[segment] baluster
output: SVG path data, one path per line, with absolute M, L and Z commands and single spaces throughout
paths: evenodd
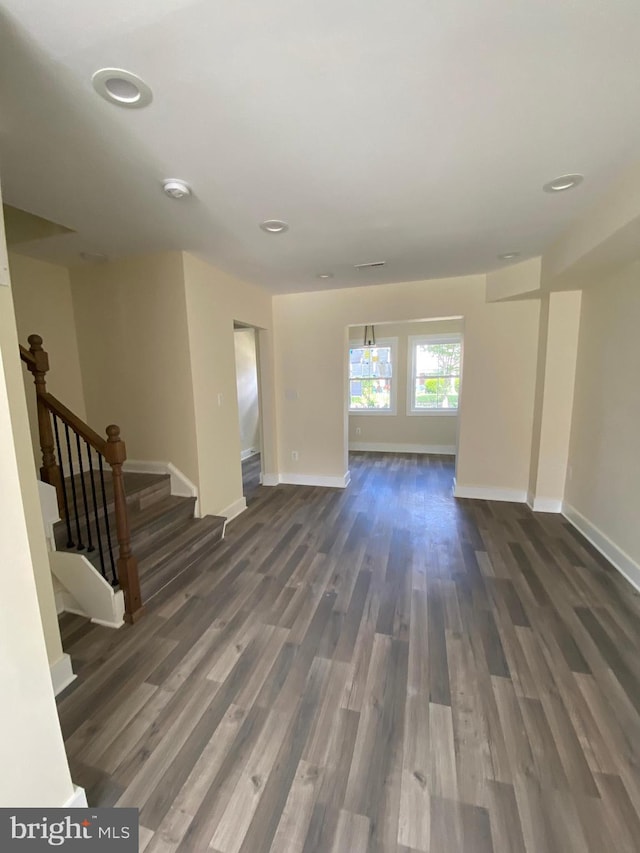
M 87 552 L 92 552 L 95 550 L 93 545 L 92 538 L 87 496 L 86 485 L 84 477 L 84 471 L 82 459 L 80 436 L 76 432 L 76 444 L 80 475 L 80 480 L 83 499 L 87 537 L 88 541 Z
M 67 548 L 76 547 L 72 537 L 70 516 L 68 506 L 68 502 L 62 457 L 57 417 L 54 413 L 53 421 L 59 466 L 61 477 L 62 492 L 64 513 L 64 519 L 66 524 L 67 534 Z
M 30 347 L 29 351 L 33 355 L 35 363 L 28 368 L 34 377 L 36 392 L 39 434 L 42 456 L 41 479 L 56 488 L 59 512 L 62 516 L 64 510 L 63 485 L 59 468 L 57 464 L 54 449 L 54 440 L 49 412 L 42 398 L 46 393 L 46 374 L 49 370 L 49 362 L 48 355 L 43 349 L 41 336 L 33 334 L 28 337 Z
M 103 504 L 103 509 L 108 552 L 110 561 L 112 580 L 111 582 L 113 586 L 117 585 L 117 577 L 113 554 L 113 549 L 111 537 L 110 524 L 108 514 L 108 508 L 105 487 L 102 455 L 98 454 L 101 489 Z
M 129 526 L 128 522 L 126 500 L 123 478 L 122 466 L 126 458 L 126 447 L 120 436 L 120 428 L 116 425 L 109 425 L 106 430 L 108 436 L 105 451 L 105 457 L 111 466 L 112 470 L 117 535 L 119 547 L 119 555 L 117 563 L 119 582 L 125 596 L 125 619 L 133 623 L 143 614 L 138 573 L 137 560 L 131 551 Z
M 78 542 L 76 547 L 78 551 L 85 549 L 82 540 L 77 502 L 77 498 L 71 446 L 69 431 L 69 427 L 65 422 L 65 431 L 70 473 L 70 480 L 75 520 L 76 533 Z
M 91 487 L 95 525 L 98 547 L 101 573 L 106 580 L 105 564 L 101 533 L 99 521 L 99 516 L 93 466 L 91 447 L 88 442 L 85 441 L 87 455 L 88 459 Z

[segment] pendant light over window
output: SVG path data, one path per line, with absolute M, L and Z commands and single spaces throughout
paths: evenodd
M 364 337 L 363 346 L 367 347 L 376 346 L 375 330 L 373 325 L 366 325 L 364 328 Z

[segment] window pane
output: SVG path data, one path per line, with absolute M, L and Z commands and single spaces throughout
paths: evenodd
M 383 377 L 388 378 L 392 377 L 391 349 L 388 345 L 378 347 L 362 347 L 350 349 L 350 378 L 366 378 Z
M 418 378 L 415 382 L 415 408 L 424 409 L 437 408 L 437 394 L 433 385 L 437 380 Z
M 459 375 L 460 369 L 461 347 L 459 342 L 451 343 L 422 343 L 416 344 L 416 376 Z
M 387 379 L 361 379 L 353 380 L 350 381 L 350 409 L 390 409 L 391 391 L 391 382 Z

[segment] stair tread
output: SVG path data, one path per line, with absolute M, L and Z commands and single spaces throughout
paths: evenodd
M 161 562 L 168 558 L 173 558 L 178 552 L 182 553 L 192 545 L 196 546 L 200 540 L 204 539 L 222 529 L 224 525 L 224 519 L 212 516 L 199 519 L 191 519 L 179 527 L 175 529 L 161 540 L 157 540 L 153 549 L 149 549 L 138 557 L 140 571 L 148 571 Z
M 206 532 L 211 523 L 208 519 L 218 517 L 208 516 L 203 519 L 194 518 L 180 519 L 169 525 L 155 538 L 154 542 L 138 549 L 136 554 L 140 566 L 150 558 L 154 558 L 162 552 L 169 552 L 175 549 L 176 545 L 184 536 L 193 535 L 200 530 Z
M 128 514 L 130 530 L 132 536 L 151 522 L 157 520 L 168 513 L 179 507 L 195 506 L 195 498 L 184 497 L 180 496 L 168 495 L 141 509 L 130 509 Z
M 131 472 L 123 472 L 123 480 L 126 494 L 129 499 L 141 491 L 170 480 L 170 474 L 155 474 Z M 106 497 L 109 503 L 113 501 L 112 475 L 109 466 L 105 466 L 104 473 L 104 481 Z M 84 475 L 76 474 L 73 478 L 78 496 L 81 496 L 81 483 L 83 478 L 90 491 L 91 473 L 85 470 Z M 97 489 L 97 495 L 101 498 L 100 487 L 101 487 L 99 471 L 94 469 L 93 476 Z M 67 485 L 69 496 L 71 493 L 71 478 L 66 476 L 65 481 Z
M 225 518 L 216 516 L 207 516 L 199 519 L 193 518 L 174 530 L 172 534 L 155 543 L 156 547 L 148 554 L 139 558 L 138 566 L 143 599 L 147 600 L 165 586 L 176 578 L 201 556 L 201 552 L 205 547 L 214 545 L 222 539 Z
M 169 584 L 202 555 L 204 549 L 213 546 L 222 539 L 225 517 L 207 515 L 202 518 L 194 518 L 195 498 L 169 494 L 170 476 L 162 474 L 141 474 L 130 472 L 123 475 L 128 507 L 128 517 L 132 550 L 137 559 L 143 600 L 147 600 Z M 115 558 L 117 554 L 116 531 L 111 472 L 106 470 L 104 478 L 108 517 Z M 74 476 L 78 507 L 81 512 L 80 524 L 86 546 L 87 541 L 80 474 Z M 79 551 L 99 570 L 99 552 L 97 548 L 93 552 Z M 55 525 L 59 539 L 66 538 L 66 523 L 62 521 Z M 101 485 L 98 472 L 93 471 L 98 499 L 102 505 Z M 84 476 L 90 510 L 92 505 L 89 471 Z M 90 516 L 92 534 L 96 530 L 92 512 Z M 66 481 L 69 497 L 72 496 L 68 477 Z M 104 524 L 101 513 L 100 524 L 104 534 Z M 75 532 L 75 518 L 71 528 Z

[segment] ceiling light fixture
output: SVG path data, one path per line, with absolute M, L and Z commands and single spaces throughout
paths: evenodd
M 553 193 L 560 192 L 575 188 L 577 186 L 583 181 L 584 176 L 580 174 L 566 174 L 558 177 L 550 181 L 543 186 L 543 190 L 548 193 Z
M 376 347 L 376 341 L 375 330 L 374 325 L 365 325 L 364 330 L 363 347 Z
M 333 278 L 333 273 L 327 272 L 329 273 L 321 273 L 317 275 L 318 278 L 324 280 Z
M 107 101 L 125 108 L 142 108 L 151 103 L 153 96 L 150 87 L 137 75 L 124 69 L 110 68 L 104 68 L 95 72 L 92 77 L 93 86 L 96 92 Z
M 511 251 L 498 255 L 498 259 L 503 260 L 511 260 L 516 258 L 520 256 L 520 251 Z
M 262 221 L 259 227 L 264 231 L 271 234 L 277 234 L 286 232 L 289 228 L 289 226 L 285 221 L 274 219 Z
M 86 262 L 91 263 L 97 263 L 102 264 L 107 262 L 108 258 L 105 254 L 88 252 L 83 251 L 79 253 L 80 257 Z
M 386 262 L 384 261 L 378 261 L 376 262 L 371 262 L 356 264 L 354 265 L 357 270 L 361 271 L 385 266 Z
M 173 199 L 178 200 L 185 198 L 191 195 L 191 189 L 187 183 L 179 179 L 167 179 L 162 183 L 163 190 L 167 196 Z

